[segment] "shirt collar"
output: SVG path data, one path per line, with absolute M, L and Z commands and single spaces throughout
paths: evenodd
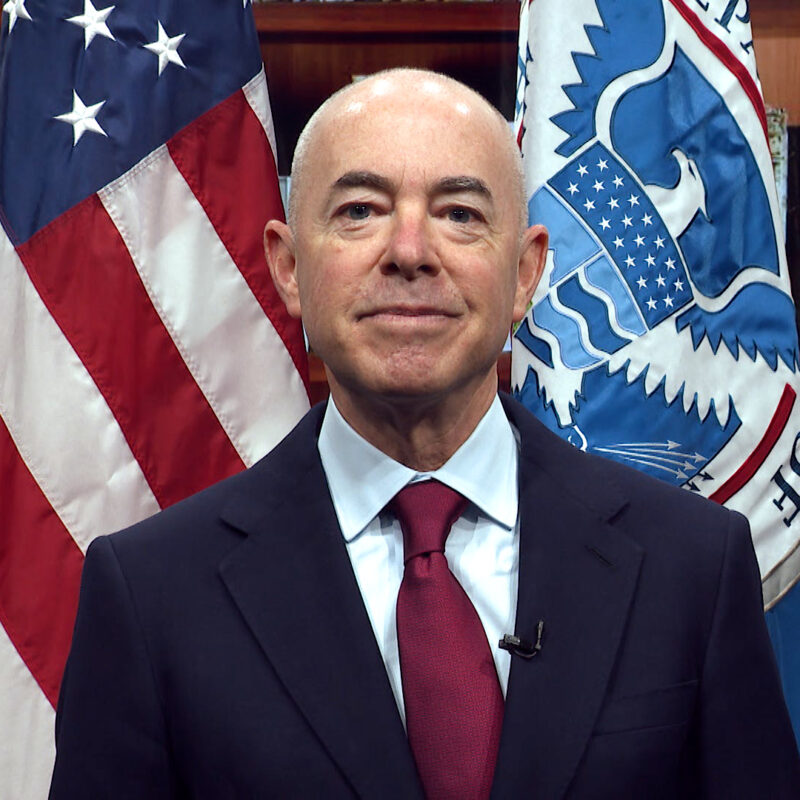
M 348 543 L 361 532 L 403 486 L 415 480 L 434 478 L 461 493 L 484 513 L 510 531 L 516 524 L 518 501 L 517 471 L 518 455 L 517 441 L 499 400 L 496 396 L 492 404 L 471 435 L 442 467 L 430 473 L 420 473 L 394 460 L 361 437 L 340 414 L 332 398 L 328 402 L 318 441 L 318 448 L 343 536 Z

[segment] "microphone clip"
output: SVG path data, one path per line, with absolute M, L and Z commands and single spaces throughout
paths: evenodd
M 544 621 L 540 620 L 537 625 L 536 636 L 535 643 L 512 634 L 504 634 L 502 639 L 499 642 L 499 647 L 507 651 L 513 655 L 519 656 L 527 660 L 534 658 L 542 650 L 542 641 L 543 637 Z

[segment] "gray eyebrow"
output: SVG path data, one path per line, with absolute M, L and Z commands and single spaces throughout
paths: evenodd
M 347 189 L 363 187 L 393 194 L 396 188 L 393 182 L 384 176 L 368 170 L 351 170 L 338 178 L 333 184 L 332 189 Z M 453 175 L 436 182 L 433 188 L 434 194 L 447 194 L 455 192 L 473 192 L 489 199 L 493 198 L 488 186 L 480 178 L 476 178 L 469 175 Z
M 341 175 L 331 186 L 332 191 L 344 188 L 368 188 L 389 194 L 396 194 L 397 188 L 394 182 L 382 175 L 366 170 L 352 170 Z M 435 183 L 432 188 L 432 194 L 437 195 L 464 192 L 472 193 L 485 197 L 488 201 L 493 201 L 493 195 L 485 182 L 477 177 L 466 175 L 444 177 Z
M 332 189 L 345 188 L 370 188 L 387 193 L 392 193 L 395 189 L 394 183 L 385 177 L 369 171 L 355 170 L 346 172 L 333 183 Z
M 481 179 L 471 176 L 455 176 L 443 178 L 436 183 L 434 187 L 435 194 L 441 194 L 463 192 L 470 192 L 478 194 L 492 200 L 492 194 L 489 188 Z

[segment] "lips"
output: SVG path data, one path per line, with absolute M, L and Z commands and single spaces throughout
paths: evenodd
M 391 306 L 381 307 L 359 314 L 359 318 L 380 317 L 408 317 L 412 318 L 417 317 L 454 317 L 459 314 L 451 309 L 443 308 L 427 305 L 422 306 L 410 305 L 393 305 Z

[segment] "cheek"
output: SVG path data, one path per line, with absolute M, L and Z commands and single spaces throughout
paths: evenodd
M 467 270 L 465 274 L 465 284 L 468 288 L 469 302 L 475 307 L 484 311 L 492 312 L 494 316 L 505 314 L 512 307 L 516 290 L 516 275 L 508 268 L 495 261 L 485 262 L 474 263 L 471 270 Z
M 337 237 L 331 237 L 325 245 L 317 248 L 309 263 L 311 267 L 308 271 L 304 293 L 309 303 L 334 306 L 343 312 L 360 298 L 370 293 L 370 287 L 374 285 L 375 272 L 380 269 L 385 249 L 376 236 L 368 240 L 352 241 L 344 241 Z
M 346 325 L 350 315 L 350 311 L 364 290 L 365 279 L 340 265 L 337 259 L 327 258 L 324 262 L 318 261 L 299 286 L 302 319 L 310 339 L 330 338 L 336 329 Z

